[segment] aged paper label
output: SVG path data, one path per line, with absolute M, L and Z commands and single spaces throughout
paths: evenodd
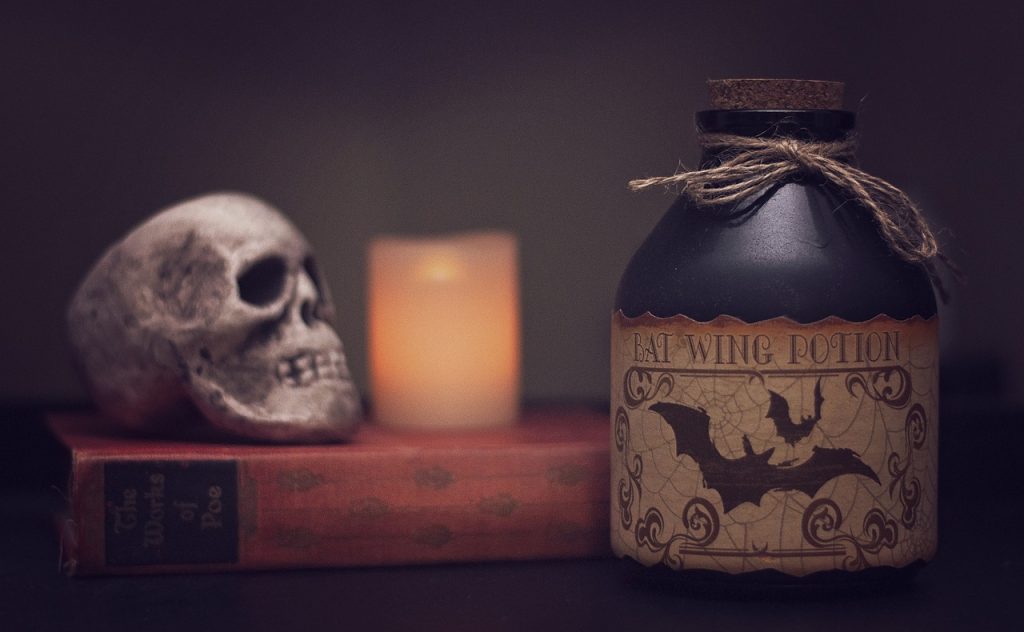
M 773 569 L 796 576 L 832 569 L 857 570 L 879 566 L 900 567 L 933 557 L 937 540 L 938 318 L 897 321 L 882 315 L 862 324 L 832 318 L 805 326 L 783 318 L 751 324 L 724 315 L 704 324 L 682 316 L 625 318 L 620 312 L 612 316 L 612 525 L 613 551 L 647 565 L 664 564 L 675 569 L 708 569 L 734 573 Z

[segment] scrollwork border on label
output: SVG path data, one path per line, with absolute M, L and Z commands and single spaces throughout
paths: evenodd
M 843 523 L 843 516 L 837 504 L 827 497 L 810 502 L 804 512 L 802 520 L 802 530 L 804 539 L 813 546 L 820 548 L 826 548 L 837 544 L 844 545 L 847 554 L 843 562 L 843 569 L 850 571 L 860 570 L 867 567 L 866 553 L 876 554 L 884 548 L 894 549 L 899 539 L 899 527 L 895 520 L 889 518 L 878 508 L 871 509 L 865 516 L 861 531 L 867 539 L 859 539 L 839 531 Z
M 655 507 L 650 507 L 642 518 L 637 521 L 635 532 L 636 543 L 656 553 L 661 552 L 660 562 L 676 570 L 683 567 L 683 557 L 690 545 L 698 547 L 707 547 L 717 539 L 720 529 L 720 519 L 714 506 L 706 499 L 695 497 L 687 502 L 682 511 L 682 523 L 686 526 L 687 532 L 675 534 L 662 542 L 660 536 L 665 526 L 665 520 L 661 512 Z
M 634 498 L 638 504 L 642 497 L 642 491 L 640 481 L 643 471 L 643 461 L 640 455 L 634 454 L 630 459 L 630 433 L 628 413 L 623 407 L 619 407 L 616 412 L 614 430 L 614 438 L 617 451 L 620 453 L 624 469 L 628 478 L 620 479 L 618 485 L 618 504 L 620 516 L 620 522 L 623 528 L 628 530 L 632 527 L 633 521 L 632 509 Z
M 892 478 L 888 490 L 891 499 L 899 486 L 899 495 L 903 510 L 900 518 L 901 524 L 909 530 L 915 526 L 922 497 L 921 483 L 916 477 L 908 476 L 912 466 L 914 452 L 923 448 L 927 437 L 928 420 L 923 407 L 916 403 L 907 414 L 905 425 L 906 445 L 906 455 L 904 459 L 896 452 L 891 453 L 887 461 L 888 471 Z
M 622 406 L 615 411 L 614 438 L 616 449 L 620 456 L 626 476 L 618 481 L 618 494 L 619 522 L 624 529 L 632 530 L 636 544 L 662 554 L 661 561 L 675 568 L 680 568 L 682 563 L 681 555 L 684 551 L 680 549 L 673 551 L 674 545 L 678 543 L 690 544 L 699 547 L 706 547 L 717 539 L 721 525 L 718 513 L 710 501 L 698 497 L 692 498 L 685 504 L 681 513 L 682 522 L 687 532 L 675 534 L 663 542 L 660 538 L 666 522 L 659 508 L 649 507 L 644 515 L 633 522 L 633 503 L 639 507 L 642 496 L 641 478 L 643 470 L 643 460 L 641 455 L 630 453 L 630 423 L 628 413 Z
M 633 365 L 627 369 L 623 378 L 623 394 L 626 405 L 630 408 L 635 408 L 658 397 L 661 392 L 670 393 L 674 387 L 674 375 L 691 376 L 745 377 L 749 379 L 756 379 L 764 383 L 765 377 L 821 377 L 846 373 L 846 388 L 851 395 L 856 396 L 859 389 L 866 397 L 895 409 L 902 409 L 908 404 L 913 392 L 911 375 L 903 366 L 894 365 L 872 368 L 832 368 L 823 370 L 817 369 L 744 369 L 724 370 L 657 368 Z
M 674 379 L 670 373 L 632 365 L 625 373 L 623 380 L 623 390 L 625 403 L 631 408 L 635 408 L 646 402 L 656 398 L 664 386 L 666 393 L 670 393 L 674 387 Z M 656 372 L 660 374 L 656 382 L 653 376 Z
M 848 392 L 852 395 L 856 395 L 854 388 L 859 387 L 865 396 L 895 409 L 903 409 L 910 400 L 912 392 L 911 375 L 906 369 L 900 366 L 887 366 L 871 370 L 852 372 L 847 376 L 846 385 Z

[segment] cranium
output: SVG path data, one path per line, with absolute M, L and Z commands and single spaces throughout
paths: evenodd
M 350 437 L 361 413 L 358 396 L 349 375 L 341 341 L 330 324 L 335 309 L 307 242 L 289 221 L 266 203 L 246 195 L 222 193 L 192 199 L 158 213 L 111 247 L 88 274 L 74 296 L 67 316 L 71 342 L 97 404 L 111 418 L 134 428 L 164 431 L 191 418 L 237 437 L 277 441 L 325 441 Z

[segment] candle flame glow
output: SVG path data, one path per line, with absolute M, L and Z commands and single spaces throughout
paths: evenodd
M 440 255 L 436 257 L 428 259 L 422 262 L 417 271 L 420 278 L 437 283 L 442 283 L 449 282 L 458 278 L 463 275 L 463 267 L 459 262 L 450 256 L 446 255 Z

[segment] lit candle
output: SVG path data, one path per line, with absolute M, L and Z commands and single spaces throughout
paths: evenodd
M 508 425 L 517 417 L 520 385 L 520 333 L 517 244 L 515 236 L 500 231 L 425 238 L 384 237 L 373 240 L 369 252 L 368 313 L 371 386 L 376 420 L 386 426 L 421 429 L 485 428 Z

